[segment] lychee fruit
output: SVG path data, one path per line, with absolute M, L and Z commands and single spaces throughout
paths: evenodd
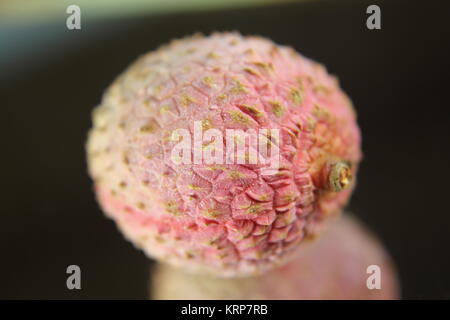
M 174 41 L 140 58 L 115 80 L 104 95 L 101 104 L 93 111 L 93 125 L 87 144 L 89 169 L 100 205 L 109 217 L 115 220 L 125 236 L 148 255 L 188 270 L 207 272 L 222 276 L 240 276 L 262 273 L 284 262 L 302 242 L 315 237 L 329 217 L 338 214 L 349 198 L 360 158 L 360 135 L 351 101 L 341 90 L 335 77 L 329 75 L 323 66 L 299 54 L 289 47 L 281 46 L 261 37 L 244 37 L 236 33 L 217 33 L 207 37 L 199 35 Z
M 345 299 L 399 299 L 399 288 L 397 276 L 391 260 L 379 242 L 355 219 L 351 217 L 344 216 L 336 224 L 332 224 L 317 241 L 305 244 L 292 261 L 263 275 L 231 279 L 225 279 L 204 275 L 187 273 L 178 268 L 174 268 L 159 262 L 153 269 L 151 275 L 150 298 L 164 300 L 205 299 L 220 300 L 266 300 Z M 372 272 L 372 265 L 380 269 L 378 274 Z

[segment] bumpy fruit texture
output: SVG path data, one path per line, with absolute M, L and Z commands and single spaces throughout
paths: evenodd
M 168 299 L 224 299 L 228 300 L 259 299 L 265 300 L 288 299 L 399 299 L 399 289 L 397 277 L 390 258 L 376 239 L 371 235 L 353 218 L 345 217 L 333 225 L 316 241 L 304 245 L 294 260 L 279 268 L 257 277 L 225 279 L 203 275 L 195 275 L 186 273 L 179 269 L 160 263 L 152 271 L 150 294 L 150 298 L 163 300 Z M 366 272 L 369 265 L 376 265 L 380 267 L 381 275 L 380 289 L 368 289 L 366 280 L 372 275 Z M 374 284 L 373 279 L 369 279 L 369 285 Z
M 337 214 L 347 201 L 353 187 L 349 178 L 355 175 L 360 157 L 360 136 L 351 102 L 339 87 L 336 79 L 328 74 L 323 66 L 298 54 L 292 49 L 259 37 L 244 37 L 234 33 L 217 33 L 208 37 L 196 36 L 174 41 L 138 59 L 107 90 L 100 106 L 93 111 L 93 124 L 87 147 L 90 172 L 101 207 L 116 222 L 126 237 L 150 256 L 190 270 L 208 272 L 223 276 L 239 276 L 264 272 L 286 260 L 300 243 L 315 236 L 327 218 Z M 271 141 L 280 148 L 280 169 L 274 174 L 264 174 L 268 166 L 261 164 L 175 164 L 171 155 L 179 141 L 173 139 L 172 133 L 179 128 L 194 132 L 194 121 L 200 121 L 203 130 L 214 128 L 226 135 L 226 129 L 279 129 L 280 141 Z M 207 150 L 208 142 L 201 147 Z

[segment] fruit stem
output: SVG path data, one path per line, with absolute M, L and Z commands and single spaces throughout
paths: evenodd
M 348 162 L 342 161 L 337 161 L 339 162 L 332 163 L 329 169 L 328 178 L 328 186 L 330 191 L 337 192 L 347 189 L 351 184 L 352 180 L 352 176 L 351 169 Z

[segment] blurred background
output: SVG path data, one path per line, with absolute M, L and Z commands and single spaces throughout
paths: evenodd
M 291 45 L 303 54 L 325 64 L 331 73 L 338 75 L 342 86 L 352 99 L 358 113 L 363 136 L 364 158 L 349 210 L 362 219 L 381 239 L 397 265 L 402 288 L 402 297 L 411 299 L 450 298 L 450 214 L 448 205 L 449 183 L 449 48 L 448 1 L 393 1 L 321 0 L 299 1 L 242 0 L 130 0 L 126 1 L 0 0 L 0 94 L 2 142 L 1 153 L 0 298 L 64 299 L 83 298 L 147 298 L 149 260 L 125 241 L 112 222 L 104 217 L 95 201 L 90 180 L 87 175 L 84 146 L 92 108 L 100 102 L 103 91 L 124 68 L 139 56 L 174 38 L 200 32 L 238 30 L 244 34 L 260 34 L 278 43 Z M 72 264 L 80 265 L 82 272 L 82 290 L 67 290 L 66 285 L 66 267 Z M 368 30 L 366 8 L 371 4 L 379 4 L 382 14 L 382 30 Z M 81 10 L 81 30 L 67 30 L 67 6 L 77 4 Z

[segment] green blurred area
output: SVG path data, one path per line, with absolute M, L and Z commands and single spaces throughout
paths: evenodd
M 145 14 L 209 10 L 219 9 L 238 8 L 262 5 L 300 1 L 302 0 L 31 0 L 0 0 L 0 24 L 16 24 L 33 23 L 58 19 L 62 16 L 66 16 L 66 10 L 69 5 L 76 5 L 80 7 L 83 16 L 87 16 L 90 18 L 98 18 L 124 16 L 141 15 Z
M 2 70 L 1 84 L 3 78 L 19 76 L 21 71 L 28 72 L 33 68 L 62 56 L 69 51 L 72 46 L 76 46 L 78 42 L 88 43 L 88 38 L 103 37 L 118 30 L 107 30 L 102 25 L 114 19 L 129 19 L 134 20 L 166 17 L 166 19 L 173 19 L 173 26 L 178 25 L 177 14 L 209 12 L 215 12 L 226 10 L 263 7 L 292 2 L 300 2 L 308 0 L 0 0 L 0 70 Z M 73 32 L 69 38 L 67 32 L 66 21 L 73 12 L 67 8 L 72 5 L 77 5 L 80 9 L 81 19 L 81 29 L 86 32 L 79 33 Z

